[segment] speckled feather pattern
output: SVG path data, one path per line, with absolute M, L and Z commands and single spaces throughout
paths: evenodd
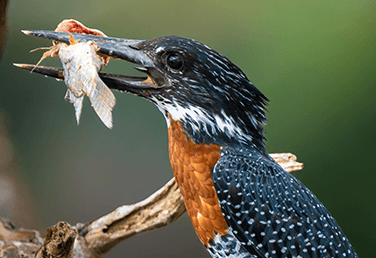
M 336 222 L 326 209 L 312 193 L 297 179 L 285 171 L 271 158 L 266 154 L 261 154 L 257 151 L 240 148 L 232 149 L 224 148 L 221 153 L 221 157 L 213 171 L 213 180 L 223 214 L 235 237 L 249 252 L 257 257 L 357 257 L 349 242 Z
M 235 237 L 233 233 L 233 228 L 229 227 L 227 235 L 216 234 L 214 239 L 210 243 L 207 247 L 208 252 L 210 253 L 213 258 L 221 258 L 225 257 L 230 258 L 257 258 L 258 256 L 250 254 L 240 241 Z

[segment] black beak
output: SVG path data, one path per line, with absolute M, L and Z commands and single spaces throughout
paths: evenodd
M 98 48 L 97 52 L 101 54 L 114 58 L 125 60 L 143 66 L 141 67 L 136 67 L 136 69 L 147 74 L 147 76 L 141 77 L 122 75 L 107 73 L 99 73 L 100 77 L 109 88 L 144 96 L 143 92 L 146 90 L 159 90 L 165 86 L 166 86 L 166 81 L 162 73 L 156 68 L 152 59 L 139 48 L 139 44 L 145 41 L 144 40 L 122 39 L 121 38 L 105 37 L 83 34 L 71 33 L 75 41 L 79 38 L 80 42 L 84 42 L 91 41 L 96 42 Z M 16 66 L 28 70 L 33 70 L 34 72 L 59 79 L 64 79 L 63 69 L 59 68 L 41 66 L 35 67 L 35 65 L 23 64 L 13 64 Z M 69 44 L 69 33 L 38 30 L 32 31 L 21 31 L 27 35 L 35 36 Z

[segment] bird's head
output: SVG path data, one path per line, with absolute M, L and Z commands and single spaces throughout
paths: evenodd
M 125 60 L 140 65 L 136 69 L 146 74 L 146 77 L 141 77 L 107 74 L 99 74 L 103 81 L 111 88 L 135 94 L 149 100 L 155 104 L 164 115 L 169 125 L 171 119 L 179 121 L 188 137 L 196 143 L 209 144 L 213 143 L 223 146 L 239 145 L 264 149 L 264 131 L 263 126 L 266 122 L 265 113 L 265 106 L 267 99 L 248 79 L 244 73 L 227 58 L 205 45 L 194 40 L 173 36 L 165 36 L 148 40 L 134 40 L 114 38 L 106 38 L 89 35 L 73 34 L 75 39 L 95 41 L 99 48 L 98 52 L 107 55 Z M 68 33 L 41 31 L 33 31 L 34 35 L 64 42 L 68 39 Z
M 153 83 L 155 88 L 143 91 L 136 91 L 135 93 L 153 102 L 165 116 L 168 124 L 170 123 L 169 119 L 178 120 L 186 131 L 188 137 L 199 143 L 226 145 L 235 144 L 263 146 L 263 125 L 266 121 L 264 108 L 267 98 L 251 83 L 243 72 L 227 58 L 205 45 L 194 40 L 172 36 L 166 36 L 140 42 L 135 47 L 150 59 L 152 66 L 139 69 L 148 73 L 149 81 Z

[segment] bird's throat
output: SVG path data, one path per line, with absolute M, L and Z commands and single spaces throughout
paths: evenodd
M 179 121 L 175 121 L 169 116 L 170 124 L 168 128 L 169 142 L 169 152 L 172 169 L 176 180 L 184 199 L 185 205 L 189 216 L 196 232 L 202 243 L 207 246 L 210 240 L 213 240 L 216 234 L 225 235 L 228 226 L 221 212 L 211 175 L 213 167 L 220 157 L 220 146 L 215 144 L 206 145 L 204 144 L 197 144 L 188 139 Z

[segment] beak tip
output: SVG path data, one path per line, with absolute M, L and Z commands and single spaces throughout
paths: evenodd
M 20 68 L 24 68 L 26 66 L 23 64 L 13 63 L 13 65 Z
M 32 31 L 28 30 L 21 30 L 21 32 L 27 35 L 32 35 Z
M 31 71 L 29 72 L 32 73 L 33 71 L 36 67 L 32 65 L 24 64 L 13 63 L 13 65 L 17 67 L 23 69 Z

